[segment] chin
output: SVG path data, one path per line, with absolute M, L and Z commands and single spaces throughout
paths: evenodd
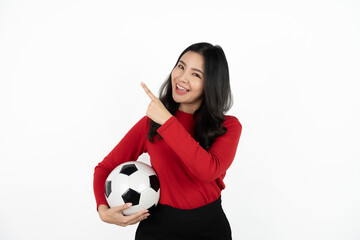
M 177 97 L 173 95 L 173 97 L 172 95 L 173 99 L 175 102 L 180 104 L 182 102 L 178 100 L 180 99 L 175 98 Z

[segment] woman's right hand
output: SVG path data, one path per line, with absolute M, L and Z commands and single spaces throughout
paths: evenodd
M 115 207 L 110 208 L 106 205 L 99 205 L 98 210 L 99 215 L 102 221 L 107 222 L 105 223 L 115 224 L 124 227 L 130 225 L 135 224 L 145 219 L 150 215 L 147 210 L 143 210 L 135 214 L 128 216 L 123 215 L 123 211 L 131 206 L 131 202 L 123 205 Z

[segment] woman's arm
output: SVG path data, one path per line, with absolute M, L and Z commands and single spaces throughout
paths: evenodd
M 231 164 L 235 156 L 237 147 L 242 130 L 242 126 L 236 117 L 227 116 L 223 125 L 227 128 L 227 132 L 223 135 L 215 139 L 214 143 L 208 151 L 202 148 L 188 132 L 187 132 L 179 121 L 175 117 L 170 114 L 159 99 L 154 96 L 144 83 L 141 84 L 144 90 L 151 100 L 147 110 L 146 115 L 161 126 L 157 131 L 167 143 L 177 154 L 183 161 L 184 163 L 196 177 L 204 181 L 212 181 L 218 178 L 224 174 Z
M 146 152 L 146 139 L 148 128 L 149 122 L 149 118 L 143 117 L 140 121 L 136 123 L 108 155 L 95 167 L 93 185 L 94 189 L 94 193 L 97 205 L 98 208 L 100 204 L 107 205 L 107 202 L 105 196 L 105 183 L 106 179 L 113 169 L 122 163 L 130 161 L 135 161 L 142 153 Z
M 183 162 L 193 174 L 193 175 L 202 180 L 207 182 L 212 181 L 223 175 L 230 166 L 235 156 L 242 129 L 242 126 L 236 117 L 227 116 L 223 126 L 227 128 L 227 133 L 217 138 L 216 138 L 210 149 L 207 151 L 187 132 L 179 121 L 174 117 L 171 118 L 160 127 L 157 131 L 166 142 L 177 154 Z

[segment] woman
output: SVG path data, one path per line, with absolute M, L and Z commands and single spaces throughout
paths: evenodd
M 223 179 L 234 158 L 242 128 L 236 117 L 223 115 L 232 105 L 228 66 L 224 52 L 220 46 L 214 46 L 208 43 L 198 43 L 190 46 L 182 52 L 169 77 L 160 88 L 160 100 L 154 96 L 144 83 L 140 83 L 151 100 L 145 116 L 136 124 L 132 128 L 102 162 L 95 168 L 94 179 L 94 190 L 100 218 L 106 222 L 123 226 L 139 223 L 135 239 L 141 240 L 156 239 L 169 239 L 173 240 L 180 239 L 231 239 L 231 228 L 221 206 L 221 192 L 225 187 Z M 161 188 L 161 194 L 158 206 L 149 212 L 145 210 L 130 216 L 124 216 L 121 212 L 132 205 L 127 204 L 109 209 L 104 194 L 104 183 L 109 173 L 118 165 L 127 161 L 135 161 L 144 151 L 150 155 L 151 163 L 158 175 Z

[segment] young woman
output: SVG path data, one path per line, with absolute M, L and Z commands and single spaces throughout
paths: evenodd
M 168 240 L 187 239 L 226 240 L 231 239 L 231 228 L 221 206 L 221 192 L 225 187 L 223 179 L 234 158 L 242 128 L 236 117 L 224 115 L 232 104 L 228 66 L 224 52 L 220 46 L 214 46 L 208 43 L 198 43 L 190 46 L 182 52 L 170 75 L 161 87 L 159 99 L 153 95 L 143 82 L 141 84 L 151 101 L 144 117 L 136 123 L 112 151 L 96 166 L 94 176 L 94 191 L 100 218 L 105 222 L 123 226 L 139 223 L 135 239 L 140 240 L 164 239 Z M 104 194 L 104 183 L 109 173 L 118 165 L 127 161 L 135 161 L 144 151 L 149 154 L 151 163 L 158 175 L 161 188 L 161 194 L 158 206 L 149 212 L 145 210 L 130 216 L 124 216 L 121 212 L 132 205 L 127 204 L 109 209 Z

